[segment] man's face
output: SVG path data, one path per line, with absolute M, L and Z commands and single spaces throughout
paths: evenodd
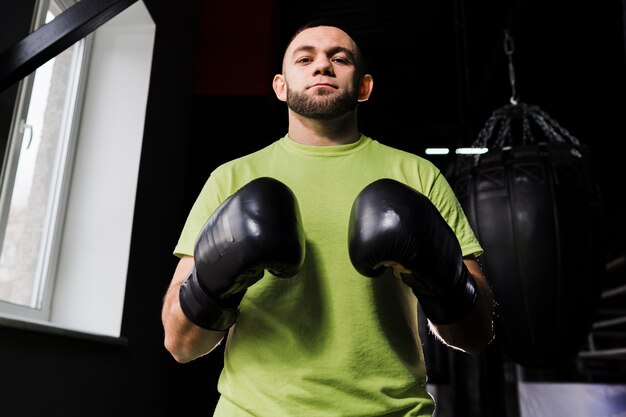
M 350 36 L 336 27 L 322 26 L 307 29 L 296 36 L 287 49 L 283 63 L 283 79 L 286 89 L 286 101 L 289 108 L 294 112 L 306 117 L 314 119 L 332 119 L 355 109 L 358 102 L 358 83 L 355 66 L 356 47 Z

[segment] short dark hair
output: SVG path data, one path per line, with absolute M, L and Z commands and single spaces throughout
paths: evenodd
M 316 27 L 325 26 L 335 27 L 347 33 L 352 39 L 356 41 L 352 36 L 351 30 L 345 22 L 334 19 L 328 18 L 320 18 L 316 19 L 310 20 L 297 28 L 290 39 L 288 43 L 289 45 L 295 37 L 303 31 L 307 29 Z
M 309 21 L 298 27 L 290 38 L 285 48 L 285 51 L 296 37 L 302 32 L 307 29 L 323 26 L 335 27 L 343 31 L 350 36 L 350 37 L 354 42 L 356 46 L 355 66 L 358 74 L 363 75 L 367 72 L 367 63 L 364 55 L 358 41 L 353 34 L 352 30 L 347 23 L 339 20 L 328 18 L 317 18 Z

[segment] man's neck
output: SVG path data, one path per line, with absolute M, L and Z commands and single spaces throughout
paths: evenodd
M 307 145 L 320 146 L 328 146 L 348 144 L 356 142 L 360 136 L 356 121 L 356 114 L 349 114 L 333 120 L 316 120 L 303 118 L 297 115 L 290 114 L 288 134 L 291 139 L 298 143 Z

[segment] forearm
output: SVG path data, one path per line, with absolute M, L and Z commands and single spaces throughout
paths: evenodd
M 192 323 L 185 315 L 180 307 L 179 296 L 180 287 L 193 267 L 193 257 L 185 257 L 179 262 L 173 278 L 163 300 L 162 319 L 165 334 L 164 341 L 165 347 L 176 360 L 181 363 L 186 363 L 211 351 L 218 345 L 225 335 L 226 331 L 215 331 L 204 329 Z
M 478 354 L 482 352 L 492 340 L 494 336 L 493 325 L 493 296 L 489 285 L 477 261 L 466 258 L 464 262 L 475 281 L 477 289 L 477 296 L 476 301 L 469 315 L 459 322 L 444 325 L 442 324 L 436 325 L 429 321 L 430 330 L 444 343 L 452 347 L 466 352 L 472 354 Z

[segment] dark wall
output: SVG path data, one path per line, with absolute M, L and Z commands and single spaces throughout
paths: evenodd
M 193 89 L 195 66 L 195 55 L 200 1 L 185 2 L 185 8 L 173 1 L 146 1 L 157 28 L 137 194 L 122 333 L 129 338 L 129 352 L 132 356 L 132 367 L 124 378 L 129 382 L 131 411 L 143 415 L 210 415 L 216 400 L 216 379 L 221 366 L 220 354 L 208 356 L 186 365 L 177 364 L 163 346 L 163 332 L 160 317 L 162 299 L 174 271 L 177 261 L 172 252 L 190 206 L 191 196 L 197 192 L 193 182 L 190 159 L 196 153 L 194 132 L 191 126 L 194 121 Z

